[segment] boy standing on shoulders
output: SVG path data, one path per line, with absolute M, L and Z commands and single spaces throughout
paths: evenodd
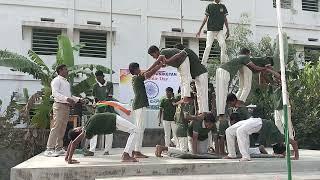
M 152 66 L 154 67 L 142 73 L 140 69 L 139 64 L 134 62 L 129 64 L 129 70 L 132 75 L 133 75 L 132 80 L 132 85 L 134 94 L 133 109 L 133 116 L 135 120 L 136 125 L 138 129 L 137 142 L 135 145 L 135 151 L 133 151 L 133 156 L 136 158 L 147 158 L 149 157 L 141 153 L 141 151 L 143 139 L 145 127 L 146 109 L 149 104 L 145 86 L 144 83 L 145 80 L 148 79 L 154 75 L 163 65 L 162 61 L 155 61 L 156 65 Z

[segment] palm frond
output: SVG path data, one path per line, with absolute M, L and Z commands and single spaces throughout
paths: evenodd
M 0 50 L 0 66 L 11 68 L 11 70 L 16 71 L 18 71 L 32 75 L 35 79 L 39 79 L 46 78 L 46 75 L 42 70 L 41 66 L 31 61 L 27 58 L 21 55 L 4 50 Z
M 44 62 L 34 51 L 30 50 L 29 49 L 28 54 L 31 60 L 33 60 L 33 62 L 37 64 L 45 71 L 49 74 L 50 73 L 50 69 L 48 67 Z

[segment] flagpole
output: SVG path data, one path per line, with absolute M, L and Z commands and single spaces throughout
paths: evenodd
M 110 0 L 110 26 L 111 30 L 110 37 L 110 69 L 111 71 L 110 76 L 110 80 L 112 83 L 113 73 L 113 54 L 112 49 L 113 51 L 112 47 L 113 49 L 113 8 L 112 1 L 114 0 Z
M 276 0 L 277 17 L 278 25 L 279 43 L 280 57 L 281 77 L 282 92 L 283 106 L 284 115 L 285 127 L 285 133 L 286 153 L 286 157 L 288 176 L 288 180 L 292 180 L 291 163 L 290 149 L 289 140 L 288 121 L 288 98 L 286 80 L 285 69 L 284 50 L 284 44 L 283 35 L 282 24 L 281 9 L 281 5 L 280 0 Z
M 180 40 L 181 42 L 179 43 L 183 44 L 183 8 L 182 10 L 183 6 L 183 5 L 182 1 L 184 0 L 180 0 L 180 28 L 181 32 L 180 37 L 181 39 Z

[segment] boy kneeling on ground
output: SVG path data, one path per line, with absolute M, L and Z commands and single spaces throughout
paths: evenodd
M 94 135 L 98 135 L 111 134 L 118 130 L 129 133 L 128 140 L 121 158 L 123 162 L 139 162 L 133 156 L 132 158 L 133 149 L 136 143 L 137 129 L 135 125 L 116 114 L 107 112 L 93 115 L 88 121 L 84 127 L 78 127 L 69 131 L 69 137 L 71 141 L 68 147 L 66 156 L 64 160 L 70 164 L 79 163 L 77 160 L 71 159 L 77 146 L 84 138 L 91 139 Z

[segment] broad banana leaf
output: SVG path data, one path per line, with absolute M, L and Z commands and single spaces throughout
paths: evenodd
M 78 65 L 74 65 L 74 66 L 69 68 L 69 75 L 74 75 L 83 74 L 90 75 L 94 69 L 99 70 L 106 74 L 110 74 L 111 72 L 111 71 L 110 69 L 106 67 L 101 65 L 89 64 L 82 64 Z M 112 73 L 114 73 L 114 71 L 112 71 Z
M 0 50 L 0 66 L 11 68 L 11 70 L 16 71 L 18 71 L 32 75 L 35 79 L 39 79 L 46 78 L 47 75 L 42 71 L 42 67 L 35 63 L 31 61 L 27 58 L 23 56 L 4 50 Z
M 58 65 L 63 64 L 64 64 L 68 67 L 70 67 L 74 66 L 74 61 L 73 48 L 69 39 L 67 36 L 59 35 L 58 38 L 58 50 L 56 60 Z
M 91 89 L 92 89 L 92 87 L 96 82 L 94 74 L 90 74 L 92 75 L 89 75 L 86 79 L 75 85 L 71 87 L 72 94 L 78 96 L 80 93 L 85 92 Z
M 42 101 L 40 105 L 37 108 L 34 115 L 31 120 L 31 124 L 39 128 L 48 128 L 50 125 L 50 112 L 52 108 L 52 104 L 50 102 L 51 88 L 49 87 L 44 87 L 42 91 L 44 92 L 44 95 L 42 97 Z
M 50 74 L 50 70 L 46 64 L 44 62 L 34 51 L 30 50 L 29 49 L 28 54 L 31 60 L 33 60 L 33 62 L 37 64 L 41 67 L 42 67 L 43 70 L 47 72 L 47 74 Z

